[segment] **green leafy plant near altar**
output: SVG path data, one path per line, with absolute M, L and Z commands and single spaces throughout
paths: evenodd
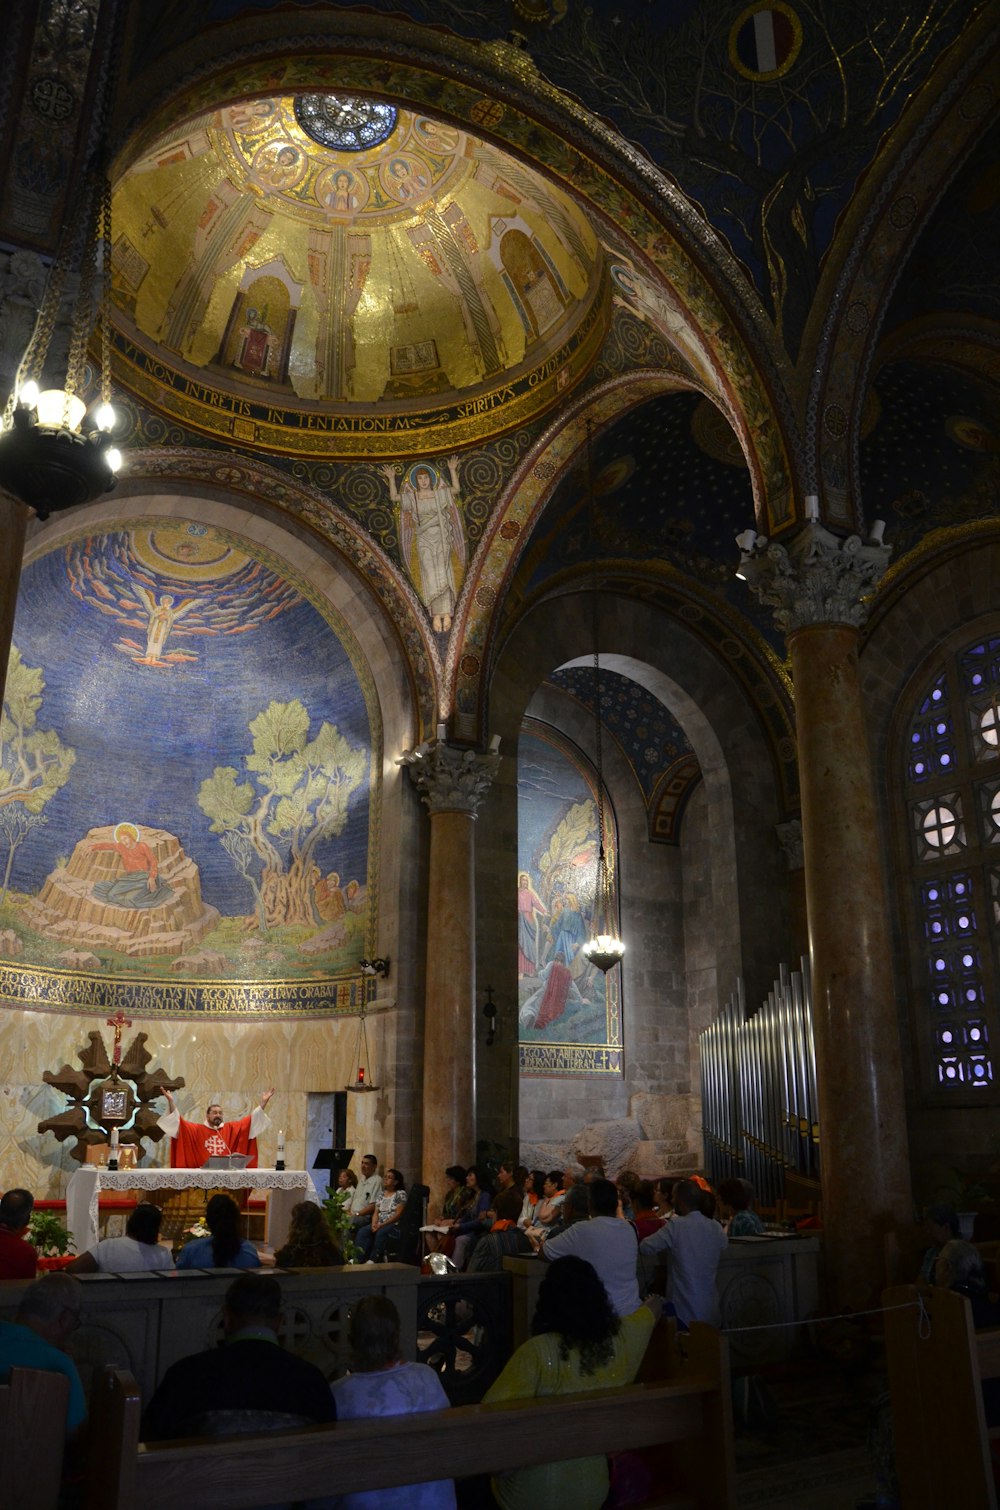
M 353 1240 L 353 1230 L 350 1211 L 345 1208 L 345 1202 L 350 1192 L 345 1191 L 329 1186 L 326 1199 L 322 1203 L 327 1224 L 335 1241 L 339 1243 L 342 1250 L 344 1263 L 352 1263 L 360 1254 L 360 1250 Z
M 72 1257 L 71 1251 L 75 1246 L 66 1225 L 54 1212 L 43 1210 L 34 1210 L 31 1215 L 28 1228 L 28 1240 L 42 1258 L 51 1258 Z

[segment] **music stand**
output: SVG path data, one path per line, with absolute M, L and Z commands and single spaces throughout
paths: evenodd
M 354 1149 L 341 1149 L 331 1148 L 319 1150 L 312 1166 L 314 1170 L 321 1169 L 338 1172 L 349 1167 L 355 1151 Z

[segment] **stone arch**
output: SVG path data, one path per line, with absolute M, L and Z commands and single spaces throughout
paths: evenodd
M 374 863 L 378 865 L 380 900 L 376 953 L 394 958 L 414 955 L 420 908 L 419 882 L 415 867 L 406 865 L 404 857 L 420 851 L 420 813 L 394 756 L 412 744 L 421 719 L 405 651 L 376 588 L 332 546 L 285 516 L 276 528 L 271 511 L 231 491 L 226 497 L 220 487 L 156 492 L 132 475 L 125 495 L 55 516 L 32 532 L 25 554 L 25 565 L 83 529 L 109 527 L 152 515 L 213 525 L 244 537 L 284 563 L 349 628 L 366 663 L 380 718 L 381 811 L 378 815 Z M 390 1097 L 360 1098 L 365 1105 L 354 1110 L 379 1123 L 364 1134 L 366 1142 L 386 1135 L 411 1166 L 417 1156 L 417 1093 L 422 1037 L 423 1004 L 418 979 L 403 977 L 380 993 L 380 1004 L 392 1009 L 372 1019 L 369 1035 L 379 1065 L 394 1065 L 399 1072 Z M 358 1033 L 354 1019 L 333 1023 L 328 1019 L 270 1024 L 274 1053 L 287 1053 L 299 1084 L 309 1085 L 309 1063 L 330 1059 L 320 1075 L 343 1085 L 352 1075 L 348 1066 Z M 244 1052 L 250 1052 L 246 1034 L 262 1028 L 267 1012 L 256 1021 L 204 1021 L 198 1029 L 207 1051 L 228 1038 Z M 172 1035 L 164 1022 L 159 1033 L 166 1050 Z
M 681 620 L 646 602 L 602 591 L 601 664 L 637 681 L 665 703 L 687 732 L 703 767 L 703 794 L 695 797 L 684 819 L 705 849 L 700 921 L 694 908 L 674 940 L 686 963 L 658 959 L 651 941 L 665 932 L 656 910 L 691 858 L 684 845 L 667 855 L 666 846 L 652 846 L 627 789 L 634 780 L 622 755 L 605 757 L 606 776 L 633 870 L 623 880 L 623 931 L 632 934 L 623 1003 L 628 1084 L 639 1069 L 628 1048 L 629 1020 L 636 1026 L 647 1057 L 654 1053 L 655 1035 L 644 1037 L 665 1012 L 676 1027 L 682 1013 L 686 1030 L 671 1063 L 697 1066 L 697 1036 L 742 974 L 751 1000 L 768 989 L 774 959 L 788 956 L 789 925 L 775 899 L 785 895 L 784 864 L 774 827 L 784 814 L 782 798 L 753 701 L 720 657 Z M 573 592 L 535 604 L 519 621 L 499 651 L 491 685 L 489 731 L 501 736 L 504 754 L 515 752 L 524 711 L 551 713 L 561 698 L 561 727 L 592 757 L 592 724 L 579 708 L 567 713 L 568 700 L 543 685 L 551 670 L 591 655 L 592 623 L 587 593 Z M 515 997 L 516 919 L 513 903 L 517 794 L 515 761 L 508 759 L 477 828 L 477 885 L 488 898 L 486 913 L 493 920 L 489 938 L 479 938 L 478 975 L 499 985 L 501 998 Z M 561 1099 L 581 1110 L 585 1094 L 560 1090 Z M 480 1054 L 479 1071 L 488 1077 L 496 1068 Z M 696 1097 L 697 1083 L 667 1093 Z M 613 1115 L 624 1115 L 620 1094 Z
M 810 372 L 804 419 L 808 491 L 821 494 L 825 516 L 833 523 L 854 530 L 863 524 L 859 480 L 859 451 L 863 407 L 884 317 L 903 266 L 918 243 L 922 229 L 966 156 L 971 152 L 995 116 L 995 40 L 986 24 L 974 30 L 963 53 L 946 56 L 933 78 L 911 104 L 909 128 L 900 125 L 879 171 L 870 172 L 856 195 L 837 243 L 843 255 L 826 268 L 818 289 L 803 344 L 802 370 Z
M 524 548 L 565 472 L 573 467 L 587 444 L 588 425 L 598 432 L 641 404 L 666 392 L 697 391 L 717 405 L 735 431 L 748 462 L 758 518 L 765 510 L 764 483 L 735 414 L 721 399 L 692 377 L 644 371 L 609 381 L 568 406 L 554 419 L 507 483 L 469 569 L 460 598 L 445 668 L 445 682 L 456 734 L 465 739 L 481 738 L 484 709 L 481 701 L 496 654 L 505 597 Z

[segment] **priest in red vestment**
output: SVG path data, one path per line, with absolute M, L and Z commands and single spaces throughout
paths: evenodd
M 210 1157 L 249 1154 L 247 1168 L 256 1168 L 258 1163 L 256 1136 L 271 1124 L 264 1110 L 275 1092 L 272 1088 L 262 1094 L 258 1105 L 248 1116 L 225 1123 L 221 1106 L 216 1103 L 208 1105 L 205 1124 L 192 1123 L 180 1117 L 171 1093 L 165 1089 L 164 1093 L 170 1111 L 158 1118 L 158 1125 L 171 1139 L 171 1168 L 202 1168 Z

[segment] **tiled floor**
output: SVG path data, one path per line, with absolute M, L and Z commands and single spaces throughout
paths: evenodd
M 748 1428 L 736 1425 L 737 1498 L 740 1510 L 850 1510 L 875 1491 L 875 1466 L 868 1444 L 874 1402 L 884 1381 L 874 1372 L 848 1373 L 822 1365 L 802 1364 L 762 1375 L 766 1398 L 774 1411 L 769 1423 Z

